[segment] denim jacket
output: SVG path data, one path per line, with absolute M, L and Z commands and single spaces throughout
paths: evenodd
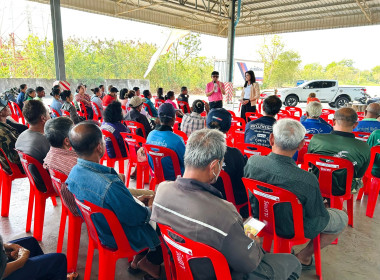
M 147 247 L 153 249 L 161 243 L 155 231 L 149 224 L 151 212 L 149 208 L 139 205 L 120 179 L 114 169 L 92 162 L 78 158 L 78 161 L 71 171 L 66 182 L 68 188 L 76 197 L 80 201 L 86 200 L 96 205 L 113 211 L 120 222 L 129 241 L 132 248 L 137 252 Z M 103 215 L 99 214 L 93 214 L 93 221 L 98 232 L 100 240 L 103 245 L 113 248 L 117 247 L 109 227 Z

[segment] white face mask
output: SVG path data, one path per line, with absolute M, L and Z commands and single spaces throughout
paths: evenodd
M 215 183 L 217 180 L 219 176 L 219 174 L 215 174 L 214 170 L 213 173 L 213 175 L 216 177 L 212 180 L 211 184 Z M 219 162 L 218 160 L 219 172 L 220 174 L 221 168 L 221 167 Z

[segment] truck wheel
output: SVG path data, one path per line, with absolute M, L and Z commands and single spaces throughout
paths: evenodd
M 288 106 L 293 106 L 293 107 L 297 105 L 299 100 L 298 101 L 298 97 L 295 95 L 290 95 L 286 97 L 285 101 L 285 105 Z
M 341 97 L 337 98 L 337 99 L 335 103 L 336 108 L 338 108 L 338 109 L 343 107 L 348 103 L 349 103 L 350 100 L 346 97 Z

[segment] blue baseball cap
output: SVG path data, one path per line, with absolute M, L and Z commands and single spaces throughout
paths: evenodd
M 217 109 L 212 109 L 209 113 L 207 117 L 206 123 L 208 128 L 216 128 L 211 124 L 217 122 L 219 124 L 218 125 L 220 129 L 219 130 L 224 133 L 228 132 L 231 126 L 231 119 L 232 119 L 231 115 L 226 109 L 222 108 L 215 108 Z
M 165 117 L 168 118 L 175 118 L 176 113 L 173 105 L 169 103 L 162 103 L 158 110 L 158 116 L 161 118 Z

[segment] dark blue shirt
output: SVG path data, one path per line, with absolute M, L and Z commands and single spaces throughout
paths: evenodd
M 130 132 L 128 128 L 123 124 L 120 122 L 115 123 L 103 122 L 101 128 L 112 133 L 116 140 L 118 144 L 121 154 L 123 157 L 127 157 L 127 153 L 125 147 L 124 141 L 121 135 L 119 134 L 122 132 Z M 107 153 L 110 158 L 115 158 L 116 156 L 114 147 L 110 138 L 105 138 L 106 147 Z
M 312 134 L 329 133 L 332 131 L 332 127 L 326 123 L 322 122 L 318 119 L 306 119 L 305 121 L 301 122 L 304 127 L 306 128 L 307 134 Z
M 139 251 L 145 248 L 154 248 L 160 244 L 159 239 L 155 231 L 149 223 L 151 214 L 150 209 L 137 203 L 129 191 L 119 177 L 113 168 L 106 167 L 97 163 L 78 158 L 77 164 L 72 169 L 66 181 L 69 190 L 75 195 L 78 200 L 82 201 L 86 200 L 96 205 L 113 211 L 118 219 L 128 239 L 133 250 Z M 112 248 L 116 248 L 116 244 L 108 224 L 103 215 L 99 214 L 94 214 L 92 218 L 99 235 L 100 241 L 105 245 Z
M 245 134 L 244 138 L 246 143 L 254 144 L 271 148 L 269 141 L 269 137 L 270 135 L 273 131 L 273 126 L 276 121 L 276 119 L 272 117 L 266 116 L 264 116 L 256 120 L 254 120 L 250 122 L 246 125 Z
M 374 131 L 378 129 L 380 129 L 380 123 L 377 119 L 371 118 L 367 118 L 360 121 L 358 122 L 358 126 L 353 130 L 355 131 L 364 132 L 368 132 L 372 133 Z

